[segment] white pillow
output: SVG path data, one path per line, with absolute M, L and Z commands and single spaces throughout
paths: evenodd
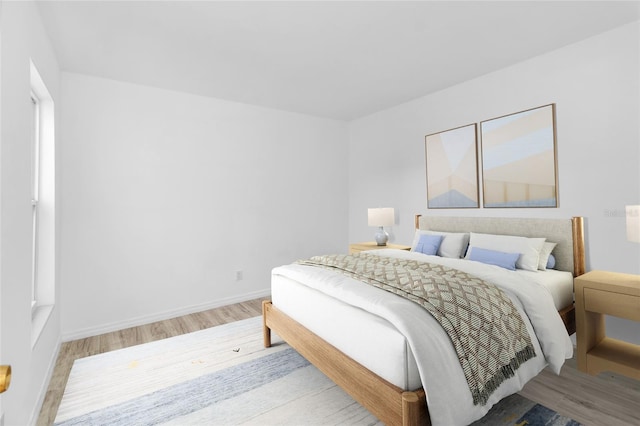
M 520 255 L 516 264 L 517 268 L 533 271 L 537 271 L 539 263 L 541 250 L 546 240 L 545 238 L 531 238 L 516 236 L 484 234 L 470 232 L 470 238 L 469 247 L 476 247 L 510 253 L 519 253 Z
M 437 253 L 438 256 L 452 258 L 462 258 L 465 254 L 469 240 L 469 233 L 454 233 L 437 231 L 421 230 L 416 230 L 411 251 L 415 251 L 416 246 L 420 238 L 420 235 L 442 235 L 443 238 Z
M 541 270 L 546 270 L 547 268 L 546 266 L 550 255 L 557 244 L 558 243 L 545 242 L 540 252 L 540 256 L 538 265 L 538 269 Z

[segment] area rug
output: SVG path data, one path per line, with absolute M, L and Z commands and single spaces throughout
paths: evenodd
M 73 365 L 55 421 L 56 425 L 267 425 L 379 425 L 379 421 L 274 334 L 271 348 L 265 349 L 263 345 L 261 316 L 192 333 L 76 360 Z M 482 419 L 473 425 L 580 425 L 574 421 L 516 394 L 500 402 Z

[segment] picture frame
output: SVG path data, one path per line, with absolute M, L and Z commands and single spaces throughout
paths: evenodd
M 425 136 L 425 148 L 427 195 L 427 208 L 431 209 L 444 208 L 479 208 L 479 195 L 477 149 L 477 124 L 474 123 Z
M 480 122 L 483 193 L 483 208 L 539 207 L 558 207 L 558 188 L 556 128 L 556 119 L 555 104 L 550 104 Z

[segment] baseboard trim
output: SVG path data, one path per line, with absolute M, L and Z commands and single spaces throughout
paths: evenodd
M 221 299 L 201 304 L 183 307 L 153 314 L 107 324 L 99 326 L 75 330 L 62 333 L 62 341 L 65 342 L 94 336 L 102 334 L 151 323 L 216 308 L 262 297 L 266 298 L 270 296 L 270 288 L 261 290 L 240 295 Z

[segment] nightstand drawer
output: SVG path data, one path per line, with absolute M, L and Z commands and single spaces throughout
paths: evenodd
M 636 321 L 640 321 L 640 297 L 627 294 L 598 290 L 590 288 L 584 288 L 584 305 L 586 311 L 601 313 L 627 319 Z

